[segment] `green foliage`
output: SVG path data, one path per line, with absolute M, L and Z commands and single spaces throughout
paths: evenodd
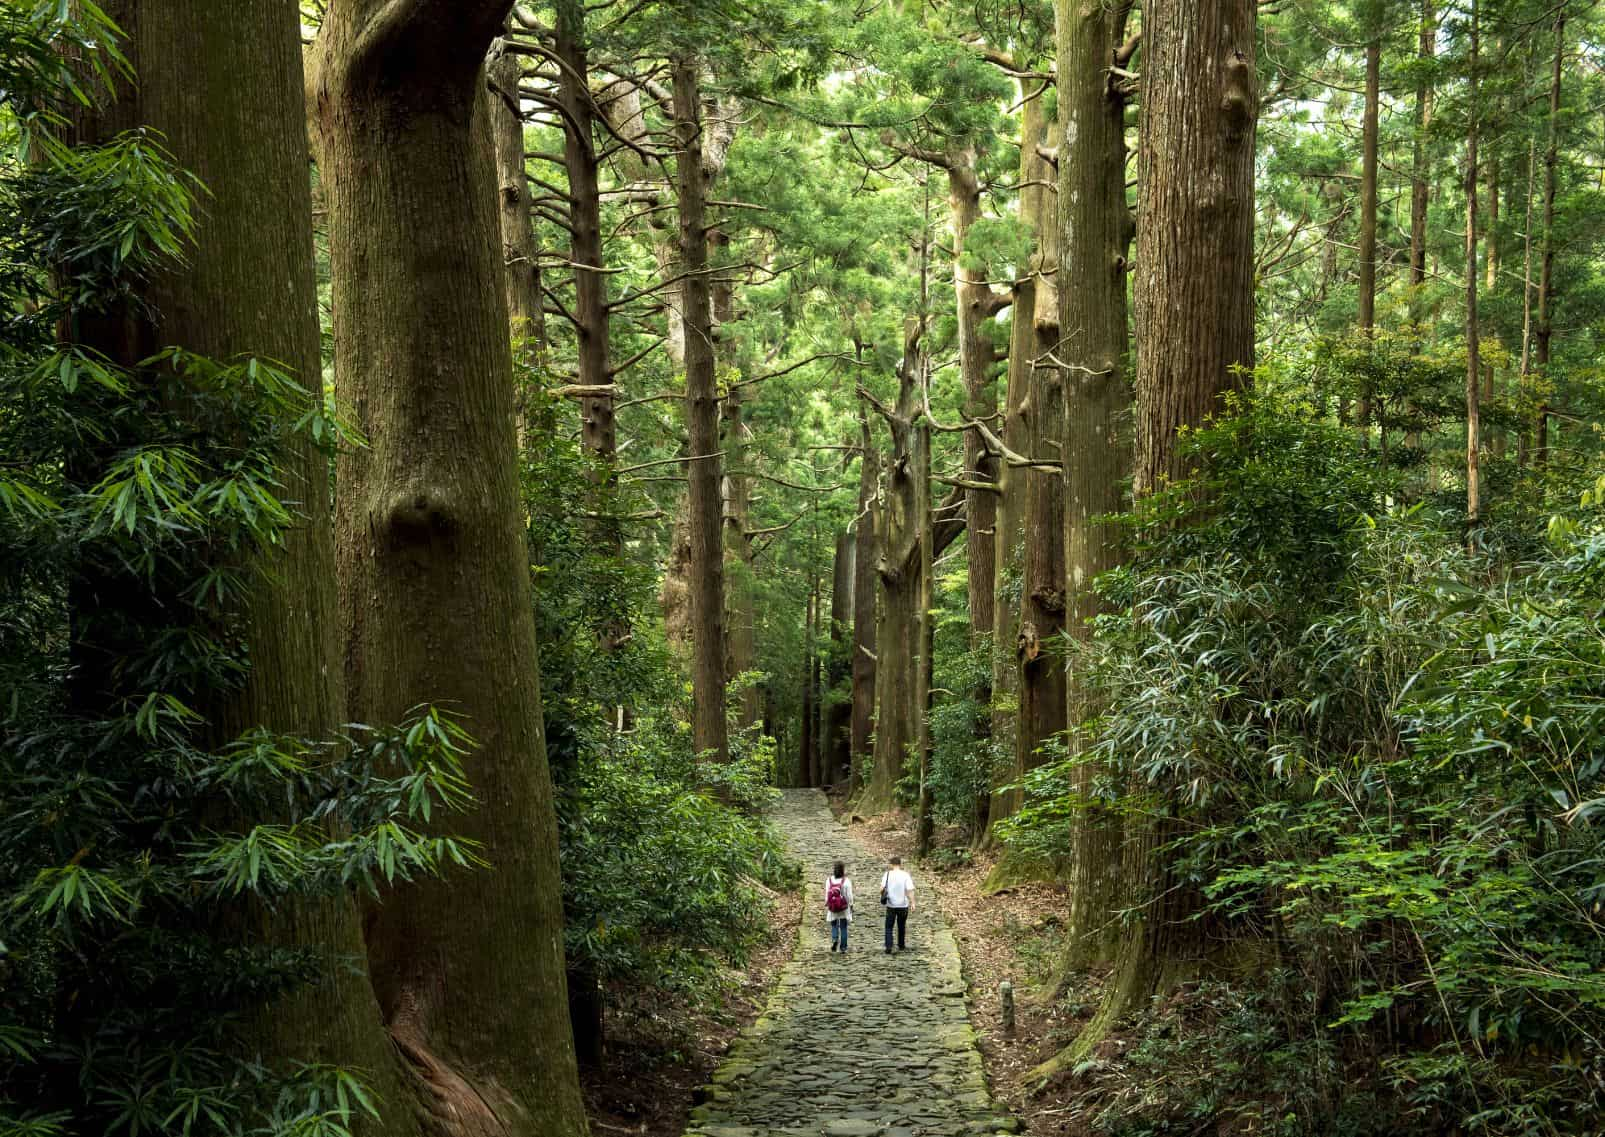
M 471 742 L 447 713 L 423 706 L 398 726 L 352 725 L 333 738 L 224 727 L 251 671 L 246 618 L 272 558 L 303 517 L 283 459 L 287 448 L 332 447 L 347 437 L 322 404 L 279 365 L 259 358 L 213 361 L 172 345 L 125 367 L 77 342 L 84 322 L 141 319 L 140 283 L 176 266 L 195 227 L 194 182 L 140 131 L 91 148 L 60 141 L 63 103 L 89 104 L 112 74 L 126 72 L 110 24 L 93 4 L 7 5 L 0 13 L 0 127 L 24 148 L 0 164 L 0 288 L 8 317 L 0 330 L 0 685 L 8 697 L 0 712 L 0 1134 L 39 1137 L 118 1130 L 128 1134 L 271 1133 L 342 1137 L 376 1108 L 358 1072 L 334 1066 L 288 1066 L 260 1057 L 252 1026 L 287 993 L 335 979 L 325 946 L 275 943 L 261 931 L 289 909 L 479 863 L 472 846 L 422 829 L 434 817 L 472 804 L 460 761 Z
M 732 734 L 729 762 L 697 761 L 686 724 L 687 700 L 654 617 L 651 567 L 599 538 L 634 501 L 582 455 L 572 434 L 545 431 L 526 455 L 525 482 L 532 546 L 538 552 L 534 594 L 542 653 L 541 681 L 549 752 L 556 784 L 565 916 L 565 944 L 569 966 L 602 979 L 607 999 L 616 1007 L 643 1007 L 665 992 L 696 999 L 722 988 L 722 969 L 741 966 L 767 927 L 767 890 L 793 879 L 763 812 L 774 797 L 775 743 L 755 730 Z M 621 707 L 629 718 L 628 730 L 618 730 Z
M 1196 432 L 1188 449 L 1209 461 L 1207 478 L 1172 490 L 1135 522 L 1142 555 L 1102 583 L 1121 606 L 1073 662 L 1106 711 L 1085 726 L 1086 748 L 1030 777 L 1031 804 L 1010 828 L 1011 838 L 1037 854 L 1061 847 L 1086 801 L 1071 791 L 1071 770 L 1092 760 L 1101 773 L 1095 799 L 1134 820 L 1173 816 L 1169 879 L 1201 893 L 1199 918 L 1238 952 L 1284 960 L 1298 978 L 1279 990 L 1219 991 L 1209 1047 L 1150 1021 L 1134 1061 L 1194 1071 L 1109 1122 L 1111 1133 L 1160 1133 L 1159 1119 L 1238 1116 L 1252 1103 L 1329 1093 L 1332 1061 L 1369 1088 L 1394 1130 L 1589 1133 L 1605 1061 L 1596 1041 L 1605 1029 L 1605 927 L 1598 918 L 1605 847 L 1598 819 L 1605 790 L 1605 658 L 1598 632 L 1602 524 L 1590 505 L 1550 524 L 1548 544 L 1521 564 L 1466 550 L 1455 518 L 1442 525 L 1422 509 L 1385 510 L 1386 473 L 1347 435 L 1265 397 L 1242 404 L 1237 417 Z M 1365 1127 L 1309 1129 L 1310 1098 L 1279 1123 L 1289 1132 L 1376 1132 Z M 1228 1070 L 1239 1052 L 1259 1058 Z

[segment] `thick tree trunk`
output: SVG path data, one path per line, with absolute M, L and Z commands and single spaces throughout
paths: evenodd
M 239 8 L 213 4 L 115 0 L 102 6 L 129 37 L 121 46 L 140 78 L 83 125 L 92 136 L 104 139 L 136 126 L 154 129 L 179 165 L 197 175 L 208 189 L 197 202 L 198 236 L 183 268 L 152 281 L 145 295 L 159 323 L 140 327 L 136 341 L 90 343 L 123 365 L 133 365 L 158 346 L 176 345 L 221 361 L 248 354 L 278 361 L 318 400 L 322 385 L 299 17 L 295 3 L 271 0 Z M 281 455 L 282 489 L 301 519 L 257 579 L 245 632 L 252 664 L 243 686 L 207 710 L 217 737 L 228 739 L 255 725 L 303 738 L 329 738 L 348 718 L 340 660 L 327 457 L 303 440 Z M 358 1069 L 383 1108 L 382 1131 L 397 1137 L 419 1132 L 368 978 L 357 903 L 351 898 L 255 910 L 242 921 L 267 942 L 318 956 L 327 978 L 280 1001 L 246 1030 L 258 1056 L 271 1063 L 327 1063 Z
M 1077 642 L 1091 638 L 1090 620 L 1102 610 L 1092 582 L 1120 562 L 1121 546 L 1119 528 L 1106 519 L 1124 507 L 1124 491 L 1130 467 L 1130 391 L 1125 368 L 1128 343 L 1126 281 L 1132 230 L 1125 188 L 1125 101 L 1106 67 L 1121 46 L 1125 20 L 1119 12 L 1058 0 L 1059 111 L 1065 124 L 1059 155 L 1057 256 L 1060 277 L 1077 285 L 1059 290 L 1054 327 L 1078 330 L 1064 340 L 1057 355 L 1067 364 L 1064 439 L 1064 542 L 1066 565 L 1066 629 Z M 1078 815 L 1070 852 L 1070 944 L 1066 962 L 1075 968 L 1110 957 L 1114 946 L 1112 915 L 1119 905 L 1119 826 L 1111 811 L 1088 809 Z M 1094 712 L 1072 658 L 1067 680 L 1067 723 L 1072 729 Z M 1091 765 L 1076 770 L 1075 789 L 1088 801 L 1101 774 Z
M 1198 425 L 1220 409 L 1222 394 L 1245 383 L 1237 369 L 1252 367 L 1254 355 L 1253 232 L 1253 166 L 1257 97 L 1254 60 L 1256 0 L 1150 0 L 1144 11 L 1136 287 L 1138 428 L 1137 493 L 1144 496 L 1191 472 L 1177 449 L 1177 429 Z M 1169 871 L 1165 848 L 1177 824 L 1163 806 L 1155 816 L 1127 821 L 1125 846 L 1126 904 L 1140 906 L 1142 917 L 1125 928 L 1099 1012 L 1069 1050 L 1040 1071 L 1044 1075 L 1080 1059 L 1122 1015 L 1197 967 L 1204 949 L 1195 893 Z M 1133 789 L 1150 798 L 1154 788 L 1142 782 Z
M 1467 105 L 1471 108 L 1467 140 L 1465 182 L 1466 235 L 1465 240 L 1466 347 L 1467 355 L 1465 392 L 1466 424 L 1465 472 L 1466 476 L 1466 515 L 1469 524 L 1476 525 L 1481 518 L 1480 431 L 1480 332 L 1478 316 L 1478 275 L 1477 252 L 1478 228 L 1479 124 L 1478 95 L 1480 30 L 1476 0 L 1472 0 L 1469 13 L 1470 23 L 1469 92 Z
M 687 471 L 688 520 L 691 552 L 689 584 L 693 666 L 693 743 L 696 751 L 722 761 L 728 758 L 724 665 L 723 560 L 721 533 L 719 410 L 712 339 L 708 244 L 705 214 L 707 176 L 703 163 L 703 128 L 697 62 L 682 55 L 673 64 L 674 129 L 677 142 L 677 196 L 680 227 L 680 263 L 686 275 L 682 287 L 686 387 L 685 410 L 690 449 Z
M 1145 10 L 1142 104 L 1144 123 L 1139 152 L 1139 227 L 1135 287 L 1140 352 L 1137 375 L 1138 439 L 1135 491 L 1143 496 L 1188 473 L 1175 445 L 1177 429 L 1196 425 L 1219 410 L 1223 392 L 1244 386 L 1254 362 L 1253 252 L 1254 181 L 1253 170 L 1257 97 L 1254 64 L 1255 5 L 1249 0 L 1152 0 Z
M 382 1018 L 429 1106 L 429 1127 L 438 1133 L 490 1137 L 584 1134 L 586 1128 L 567 1020 L 556 831 L 542 730 L 536 645 L 517 486 L 511 361 L 493 197 L 495 182 L 482 63 L 510 5 L 504 1 L 449 4 L 441 0 L 349 0 L 332 5 L 320 32 L 314 103 L 329 194 L 337 376 L 341 398 L 370 445 L 342 456 L 337 518 L 339 575 L 353 719 L 395 722 L 426 699 L 455 709 L 478 744 L 464 762 L 480 806 L 449 821 L 452 831 L 480 843 L 494 869 L 394 891 L 366 914 L 367 947 Z
M 1535 367 L 1540 379 L 1547 380 L 1552 348 L 1553 328 L 1555 240 L 1555 205 L 1558 176 L 1559 144 L 1559 124 L 1562 90 L 1563 63 L 1565 52 L 1565 8 L 1561 6 L 1555 16 L 1555 48 L 1552 63 L 1547 140 L 1544 159 L 1543 213 L 1537 321 L 1535 336 Z M 1537 411 L 1533 460 L 1541 467 L 1547 462 L 1549 445 L 1549 406 L 1542 403 Z
M 874 729 L 876 675 L 876 565 L 880 554 L 877 492 L 880 472 L 867 417 L 860 412 L 860 481 L 857 512 L 854 524 L 853 619 L 852 692 L 850 750 L 855 782 L 852 791 L 857 792 L 873 759 L 872 736 Z

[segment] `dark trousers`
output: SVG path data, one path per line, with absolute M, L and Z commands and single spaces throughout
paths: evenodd
M 908 907 L 886 907 L 885 912 L 885 949 L 891 952 L 893 945 L 893 930 L 895 924 L 896 932 L 896 946 L 900 950 L 905 947 L 906 928 L 909 911 Z

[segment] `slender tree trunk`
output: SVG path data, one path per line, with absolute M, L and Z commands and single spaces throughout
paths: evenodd
M 496 164 L 501 239 L 504 270 L 503 280 L 516 362 L 521 371 L 515 410 L 521 454 L 526 451 L 530 429 L 528 393 L 525 389 L 544 358 L 546 336 L 539 255 L 532 223 L 532 204 L 525 162 L 524 125 L 520 110 L 518 88 L 522 72 L 518 56 L 503 49 L 502 40 L 491 51 L 488 73 L 493 144 Z
M 1364 99 L 1359 247 L 1359 325 L 1369 333 L 1375 325 L 1378 176 L 1380 62 L 1382 41 L 1378 37 L 1367 44 L 1365 52 L 1365 94 Z M 1363 407 L 1361 425 L 1363 431 L 1368 424 L 1368 407 Z
M 1380 70 L 1381 40 L 1379 35 L 1365 46 L 1365 88 L 1362 137 L 1361 208 L 1358 244 L 1359 295 L 1358 300 L 1358 323 L 1363 332 L 1370 336 L 1374 328 L 1377 284 L 1376 265 L 1377 228 Z M 1368 386 L 1360 394 L 1356 424 L 1363 439 L 1368 439 L 1373 410 L 1373 393 Z
M 918 768 L 918 796 L 915 818 L 915 855 L 924 858 L 930 850 L 934 828 L 931 777 L 932 740 L 930 726 L 931 693 L 934 661 L 933 576 L 934 523 L 931 498 L 931 428 L 928 418 L 921 417 L 914 429 L 915 510 L 919 531 L 919 568 L 916 636 L 919 654 L 915 669 L 914 698 Z M 928 401 L 929 371 L 927 361 L 921 381 Z
M 1059 112 L 1065 124 L 1059 155 L 1057 254 L 1060 278 L 1077 284 L 1059 290 L 1051 329 L 1055 342 L 1060 328 L 1074 329 L 1057 351 L 1065 365 L 1064 476 L 1065 627 L 1073 639 L 1084 642 L 1091 637 L 1090 620 L 1104 609 L 1092 586 L 1096 577 L 1120 563 L 1121 547 L 1119 527 L 1106 519 L 1122 510 L 1130 463 L 1130 391 L 1125 368 L 1128 341 L 1126 283 L 1132 229 L 1125 188 L 1125 101 L 1105 62 L 1121 49 L 1125 21 L 1122 11 L 1058 0 Z M 1068 962 L 1072 968 L 1107 959 L 1113 953 L 1112 914 L 1118 906 L 1120 829 L 1112 811 L 1090 808 L 1079 814 L 1071 839 L 1070 940 Z M 1067 725 L 1073 728 L 1094 712 L 1072 657 L 1066 685 Z M 1089 802 L 1101 772 L 1088 764 L 1075 772 L 1076 792 Z
M 719 410 L 712 339 L 707 228 L 705 223 L 706 175 L 703 165 L 703 126 L 696 60 L 682 55 L 673 64 L 673 98 L 678 155 L 677 192 L 681 237 L 682 290 L 686 380 L 685 411 L 690 444 L 688 468 L 688 511 L 691 555 L 689 583 L 693 662 L 693 742 L 697 753 L 710 753 L 721 762 L 728 758 L 724 671 L 723 592 L 718 414 Z
M 1410 254 L 1409 278 L 1412 321 L 1419 322 L 1421 318 L 1420 291 L 1426 278 L 1427 255 L 1426 230 L 1431 189 L 1427 134 L 1433 114 L 1434 88 L 1427 66 L 1435 55 L 1437 28 L 1434 0 L 1422 0 L 1420 9 L 1417 59 L 1419 68 L 1415 97 L 1415 124 L 1412 147 Z
M 1041 748 L 1065 729 L 1067 704 L 1064 662 L 1059 638 L 1065 627 L 1065 510 L 1064 481 L 1057 469 L 1027 468 L 1024 472 L 1024 555 L 1019 624 L 1016 642 L 1018 713 L 1015 731 L 1015 770 L 1020 776 L 1042 763 Z M 1065 376 L 1063 370 L 1044 359 L 1033 367 L 1027 400 L 1028 456 L 1049 462 L 1059 457 L 1051 444 L 1065 438 Z M 1038 355 L 1057 339 L 1057 294 L 1051 283 L 1058 273 L 1056 227 L 1048 223 L 1040 239 L 1042 271 L 1035 293 Z M 1021 807 L 1021 791 L 1013 790 L 1002 796 L 1000 816 L 1010 816 Z
M 854 524 L 853 624 L 851 758 L 855 776 L 854 792 L 860 789 L 864 774 L 873 759 L 872 738 L 874 727 L 877 651 L 876 628 L 876 563 L 880 554 L 877 491 L 879 479 L 877 455 L 874 449 L 867 415 L 860 413 L 860 482 L 857 513 Z
M 820 785 L 815 760 L 815 715 L 814 711 L 816 696 L 815 672 L 817 593 L 817 583 L 811 579 L 805 606 L 804 651 L 802 671 L 803 689 L 800 719 L 798 762 L 799 784 L 807 788 Z
M 1025 473 L 999 462 L 996 479 L 1001 491 L 995 511 L 994 620 L 992 686 L 991 753 L 998 768 L 993 771 L 992 787 L 978 807 L 982 826 L 978 843 L 985 848 L 996 844 L 991 825 L 1006 815 L 1008 804 L 999 787 L 1012 783 L 1017 707 L 1017 666 L 1015 655 L 1020 613 L 1019 592 L 1024 560 L 1023 533 Z M 1033 316 L 1041 264 L 1034 249 L 1028 269 L 1015 284 L 1011 316 L 1011 332 L 1001 434 L 1004 444 L 1018 454 L 1030 449 L 1024 414 L 1032 364 L 1038 348 Z M 1030 228 L 1035 244 L 1049 215 L 1048 185 L 1054 171 L 1038 150 L 1048 141 L 1042 96 L 1027 98 L 1026 81 L 1021 79 L 1021 96 L 1026 99 L 1021 112 L 1019 217 Z
M 1555 17 L 1555 49 L 1552 64 L 1547 142 L 1545 151 L 1542 235 L 1538 292 L 1538 311 L 1535 338 L 1535 368 L 1540 380 L 1548 384 L 1553 332 L 1555 238 L 1555 205 L 1558 177 L 1559 145 L 1559 125 L 1562 91 L 1563 62 L 1565 54 L 1565 9 L 1562 5 Z M 1547 463 L 1549 444 L 1549 407 L 1545 398 L 1539 405 L 1535 432 L 1534 461 L 1540 468 Z
M 106 139 L 136 126 L 156 131 L 177 163 L 199 177 L 208 190 L 197 202 L 198 233 L 184 265 L 151 281 L 143 294 L 153 321 L 90 344 L 125 366 L 134 366 L 158 347 L 172 344 L 221 361 L 247 354 L 278 361 L 308 390 L 307 402 L 321 398 L 321 365 L 299 16 L 290 0 L 268 0 L 239 9 L 224 5 L 112 0 L 103 9 L 129 36 L 121 45 L 140 81 L 81 121 L 87 139 Z M 281 489 L 299 516 L 279 551 L 259 567 L 244 630 L 252 665 L 242 685 L 204 709 L 219 740 L 255 727 L 309 739 L 329 738 L 348 718 L 340 653 L 327 458 L 305 440 L 296 440 L 280 456 Z M 386 1137 L 403 1137 L 420 1132 L 367 974 L 358 907 L 353 897 L 305 903 L 289 901 L 239 914 L 240 926 L 266 943 L 312 956 L 323 970 L 323 981 L 279 999 L 259 1019 L 242 1027 L 258 1058 L 269 1063 L 326 1063 L 359 1069 L 381 1106 Z
M 556 828 L 543 739 L 534 625 L 517 488 L 511 357 L 493 198 L 495 180 L 482 61 L 510 6 L 504 1 L 448 4 L 441 0 L 346 0 L 331 7 L 319 34 L 314 103 L 329 194 L 337 377 L 342 400 L 370 445 L 342 456 L 337 520 L 338 564 L 353 719 L 396 722 L 423 699 L 454 708 L 478 742 L 465 764 L 480 806 L 448 823 L 455 833 L 478 842 L 495 869 L 391 892 L 365 918 L 368 953 L 382 1018 L 429 1106 L 429 1129 L 455 1137 L 564 1136 L 586 1132 L 567 1017 Z
M 1477 247 L 1478 230 L 1479 122 L 1478 95 L 1480 30 L 1476 0 L 1470 0 L 1470 25 L 1469 94 L 1470 120 L 1467 139 L 1465 183 L 1466 234 L 1465 243 L 1466 337 L 1467 363 L 1465 392 L 1466 408 L 1466 512 L 1469 525 L 1477 525 L 1481 515 L 1480 453 L 1480 332 L 1478 318 L 1478 280 Z
M 568 183 L 568 214 L 575 294 L 573 311 L 577 348 L 577 384 L 592 391 L 580 398 L 583 448 L 607 469 L 615 460 L 617 444 L 612 391 L 611 387 L 609 321 L 601 228 L 599 162 L 595 143 L 593 102 L 588 87 L 590 73 L 584 0 L 560 0 L 556 3 L 554 49 L 558 60 L 557 98 L 563 124 L 563 154 Z M 618 553 L 622 553 L 623 529 L 615 521 L 603 540 Z
M 1536 138 L 1530 136 L 1526 167 L 1526 185 L 1523 228 L 1523 249 L 1522 328 L 1518 368 L 1518 388 L 1524 398 L 1530 395 L 1533 327 L 1533 203 L 1536 185 Z M 1518 431 L 1517 465 L 1519 469 L 1526 469 L 1530 456 L 1530 435 L 1524 423 Z
M 954 244 L 953 256 L 960 374 L 964 385 L 967 417 L 987 422 L 997 411 L 996 383 L 990 371 L 994 356 L 986 324 L 1006 301 L 1005 295 L 994 293 L 984 279 L 963 264 L 964 251 L 971 229 L 980 216 L 981 188 L 974 166 L 974 150 L 966 150 L 948 155 L 949 201 Z M 972 645 L 992 634 L 995 622 L 994 594 L 997 494 L 986 490 L 969 489 L 966 497 L 968 602 Z M 967 430 L 964 435 L 966 479 L 994 484 L 999 463 L 990 455 L 978 430 Z
M 845 530 L 837 534 L 833 562 L 829 638 L 831 645 L 830 663 L 826 678 L 827 699 L 824 716 L 823 745 L 826 756 L 827 783 L 834 784 L 843 781 L 851 769 L 850 731 L 851 701 L 841 698 L 841 687 L 848 678 L 851 661 L 852 617 L 855 545 L 852 534 Z
M 751 480 L 742 470 L 751 432 L 744 419 L 744 387 L 733 385 L 723 401 L 725 468 L 721 489 L 726 579 L 726 681 L 757 669 L 753 549 L 750 534 Z M 713 287 L 716 352 L 730 353 L 729 330 L 734 321 L 732 283 L 723 275 Z M 740 690 L 736 711 L 736 728 L 745 729 L 757 724 L 761 717 L 761 694 L 758 687 L 750 683 Z M 711 236 L 723 247 L 729 238 L 717 230 Z

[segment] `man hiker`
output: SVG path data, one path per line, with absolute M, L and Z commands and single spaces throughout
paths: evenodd
M 890 955 L 893 950 L 893 929 L 896 928 L 896 947 L 899 952 L 905 950 L 906 928 L 908 916 L 913 909 L 915 887 L 911 875 L 902 868 L 900 856 L 892 856 L 881 882 L 881 901 L 885 908 L 885 952 Z

